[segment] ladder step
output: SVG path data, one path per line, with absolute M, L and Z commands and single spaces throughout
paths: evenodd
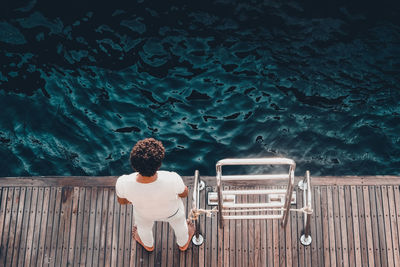
M 224 207 L 226 207 L 228 203 L 235 203 L 236 201 L 236 195 L 243 194 L 247 194 L 243 191 L 247 191 L 245 190 L 241 190 L 233 191 L 235 190 L 230 190 L 228 191 L 222 191 L 223 196 L 223 200 L 222 202 Z M 267 203 L 281 203 L 281 205 L 284 205 L 285 198 L 285 194 L 286 190 L 282 189 L 283 193 L 268 193 L 266 194 L 267 198 Z M 208 204 L 210 206 L 217 206 L 218 204 L 218 196 L 217 192 L 209 192 L 207 196 Z M 292 194 L 291 204 L 296 204 L 296 193 L 295 190 Z M 268 191 L 266 190 L 250 190 L 253 191 L 259 191 L 257 192 L 263 191 L 263 192 L 259 194 L 264 194 L 264 191 Z M 272 190 L 273 192 L 277 192 L 281 189 L 278 190 L 274 189 L 276 190 Z
M 283 215 L 283 214 L 279 215 L 233 215 L 223 216 L 224 219 L 282 219 Z
M 223 209 L 228 208 L 283 208 L 284 204 L 285 203 L 280 202 L 264 203 L 230 203 L 224 202 L 223 205 Z
M 221 180 L 224 181 L 233 181 L 252 180 L 281 180 L 285 179 L 288 180 L 289 178 L 289 174 L 274 174 L 270 175 L 225 175 L 221 176 Z
M 262 190 L 223 190 L 222 193 L 224 195 L 244 195 L 269 194 L 281 194 L 285 195 L 285 194 L 287 190 L 285 189 L 264 189 Z

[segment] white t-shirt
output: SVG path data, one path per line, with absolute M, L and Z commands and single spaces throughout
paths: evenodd
M 136 181 L 138 173 L 136 172 L 129 175 L 123 175 L 119 177 L 116 183 L 116 193 L 119 198 L 125 198 L 132 202 L 136 213 L 145 218 L 155 220 L 159 220 L 164 219 L 174 214 L 182 204 L 182 199 L 177 195 L 184 192 L 185 186 L 180 175 L 174 172 L 162 171 L 157 171 L 158 177 L 154 182 L 148 183 L 140 183 Z

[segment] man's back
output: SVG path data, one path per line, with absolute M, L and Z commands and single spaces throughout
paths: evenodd
M 118 178 L 116 186 L 117 195 L 128 199 L 134 206 L 135 212 L 141 215 L 142 217 L 154 220 L 159 220 L 164 219 L 174 214 L 180 206 L 181 200 L 182 199 L 177 196 L 185 190 L 185 186 L 180 176 L 176 172 L 158 171 L 156 180 L 150 183 L 141 183 L 136 180 L 138 173 L 133 173 L 129 175 L 124 175 Z

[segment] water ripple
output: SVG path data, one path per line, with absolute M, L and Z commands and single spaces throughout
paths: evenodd
M 0 134 L 1 176 L 34 175 L 117 175 L 130 172 L 128 157 L 131 146 L 139 139 L 152 136 L 163 141 L 168 153 L 163 166 L 189 176 L 197 168 L 204 174 L 213 175 L 215 161 L 227 157 L 285 156 L 296 159 L 299 175 L 309 168 L 314 175 L 399 174 L 400 139 L 398 134 L 400 130 L 400 44 L 399 6 L 395 5 L 386 8 L 378 4 L 356 6 L 332 1 L 329 11 L 321 4 L 311 5 L 307 2 L 254 1 L 247 3 L 232 1 L 207 1 L 201 4 L 170 4 L 138 1 L 130 4 L 113 2 L 89 6 L 59 3 L 37 3 L 33 1 L 26 5 L 17 2 L 1 11 L 3 19 L 0 23 L 0 104 L 3 114 L 0 118 Z

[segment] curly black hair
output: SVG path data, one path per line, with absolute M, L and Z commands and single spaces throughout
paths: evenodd
M 152 138 L 147 138 L 137 142 L 133 148 L 130 153 L 130 163 L 133 169 L 138 172 L 143 176 L 153 176 L 161 166 L 163 160 L 165 156 L 165 149 L 161 142 Z

